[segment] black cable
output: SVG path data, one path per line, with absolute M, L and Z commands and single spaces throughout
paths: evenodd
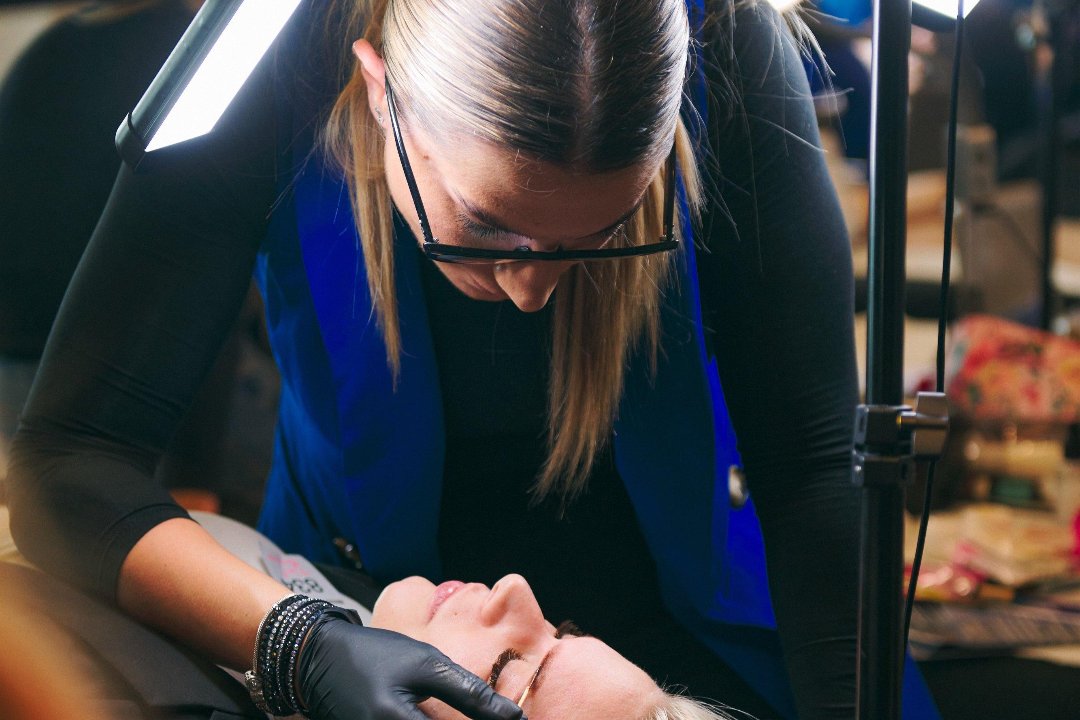
M 958 99 L 963 36 L 963 0 L 958 0 L 954 36 L 954 47 L 949 106 L 944 235 L 944 246 L 940 289 L 936 363 L 936 392 L 944 392 L 945 356 L 945 340 L 950 280 L 955 194 L 955 171 Z M 936 462 L 930 461 L 928 469 L 922 511 L 914 558 L 906 597 L 903 632 L 903 645 L 907 647 L 918 577 L 921 567 L 930 512 L 933 484 Z

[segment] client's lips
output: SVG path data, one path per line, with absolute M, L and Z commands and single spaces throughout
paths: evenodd
M 429 612 L 429 618 L 433 617 L 443 603 L 453 594 L 458 590 L 465 585 L 462 581 L 448 581 L 441 584 L 436 587 L 431 601 Z

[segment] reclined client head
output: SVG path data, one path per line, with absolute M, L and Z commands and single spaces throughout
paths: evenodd
M 398 632 L 432 644 L 462 666 L 487 680 L 498 692 L 521 704 L 530 720 L 718 720 L 727 716 L 700 702 L 663 691 L 646 673 L 597 638 L 583 634 L 569 622 L 557 627 L 546 620 L 527 582 L 519 575 L 507 575 L 490 588 L 478 583 L 447 582 L 437 586 L 417 576 L 393 583 L 384 590 L 373 609 L 372 626 Z M 428 700 L 420 706 L 434 720 L 461 718 L 461 714 L 437 700 Z

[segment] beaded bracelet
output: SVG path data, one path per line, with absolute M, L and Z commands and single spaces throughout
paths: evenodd
M 245 672 L 245 681 L 252 699 L 261 711 L 273 714 L 270 701 L 274 695 L 267 686 L 266 681 L 269 662 L 262 662 L 263 658 L 268 658 L 268 650 L 271 634 L 276 633 L 282 617 L 290 606 L 304 599 L 303 595 L 290 595 L 277 602 L 263 618 L 258 628 L 253 656 L 252 670 Z
M 276 603 L 264 617 L 258 629 L 252 667 L 245 675 L 246 684 L 253 700 L 260 710 L 275 716 L 288 716 L 302 711 L 295 689 L 296 657 L 304 638 L 320 617 L 329 610 L 341 610 L 328 602 L 301 595 L 291 595 Z
M 301 712 L 303 708 L 296 695 L 295 685 L 296 660 L 302 643 L 308 632 L 326 611 L 333 606 L 326 601 L 319 601 L 300 611 L 284 636 L 278 652 L 278 691 L 281 697 L 286 698 L 289 707 L 295 712 Z

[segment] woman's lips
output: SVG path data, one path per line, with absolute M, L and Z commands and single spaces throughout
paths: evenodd
M 436 587 L 432 598 L 429 610 L 429 619 L 435 615 L 439 608 L 448 598 L 465 585 L 462 581 L 446 581 Z

